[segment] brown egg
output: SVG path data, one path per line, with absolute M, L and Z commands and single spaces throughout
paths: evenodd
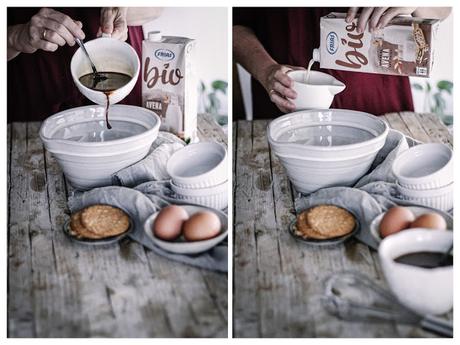
M 180 236 L 182 229 L 183 224 L 189 217 L 185 209 L 179 206 L 173 205 L 169 205 L 161 210 L 155 220 L 153 224 L 153 232 L 155 236 L 163 240 L 171 241 L 176 239 Z
M 188 241 L 195 241 L 206 240 L 212 238 L 216 236 L 220 233 L 221 225 L 220 219 L 215 213 L 208 211 L 202 211 L 194 214 L 184 223 L 183 230 L 184 238 Z
M 447 228 L 447 225 L 445 219 L 440 215 L 434 212 L 430 213 L 424 214 L 418 217 L 411 223 L 410 228 L 419 228 L 438 229 L 443 230 Z
M 380 234 L 383 238 L 400 231 L 406 229 L 410 227 L 411 223 L 415 218 L 414 214 L 407 208 L 397 206 L 399 207 L 393 207 L 388 210 L 383 217 L 380 223 L 379 230 Z

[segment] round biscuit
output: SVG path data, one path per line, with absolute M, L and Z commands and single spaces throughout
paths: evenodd
M 313 230 L 329 238 L 340 237 L 352 232 L 356 225 L 354 216 L 351 213 L 344 209 L 333 205 L 320 205 L 309 209 L 307 216 L 308 223 Z
M 109 205 L 94 205 L 86 208 L 82 211 L 81 218 L 81 222 L 86 229 L 96 234 L 104 237 L 108 237 L 118 235 L 128 230 L 130 224 L 128 215 L 124 211 Z
M 82 211 L 78 211 L 78 212 L 72 214 L 71 216 L 70 227 L 69 231 L 71 235 L 76 237 L 79 238 L 96 239 L 100 239 L 102 237 L 101 236 L 91 232 L 86 229 L 81 222 L 81 217 Z
M 327 239 L 328 237 L 316 231 L 309 225 L 307 217 L 308 213 L 308 210 L 307 210 L 298 215 L 296 224 L 295 229 L 295 234 L 304 238 L 305 239 Z

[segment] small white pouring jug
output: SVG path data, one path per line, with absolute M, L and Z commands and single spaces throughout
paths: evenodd
M 307 70 L 293 70 L 286 73 L 294 82 L 293 88 L 297 93 L 297 98 L 290 101 L 295 104 L 297 110 L 322 109 L 327 109 L 331 106 L 334 96 L 345 89 L 346 85 L 327 73 L 315 71 L 310 71 L 308 77 L 308 84 L 307 81 Z

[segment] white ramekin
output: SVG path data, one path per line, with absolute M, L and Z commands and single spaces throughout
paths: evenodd
M 428 143 L 414 146 L 400 154 L 393 163 L 392 170 L 398 182 L 402 187 L 415 190 L 432 189 L 446 186 L 453 182 L 453 159 L 452 150 L 446 145 L 438 143 Z
M 400 232 L 387 237 L 381 243 L 378 250 L 380 263 L 385 277 L 391 290 L 402 304 L 422 315 L 436 315 L 443 314 L 451 310 L 453 303 L 453 266 L 433 268 L 429 269 L 397 263 L 395 259 L 403 255 L 411 253 L 428 251 L 443 252 L 447 251 L 453 242 L 453 232 L 446 230 L 437 230 L 417 228 Z
M 225 209 L 228 205 L 228 197 L 227 193 L 228 187 L 228 180 L 216 186 L 204 188 L 197 189 L 193 189 L 183 188 L 179 186 L 175 185 L 173 181 L 171 181 L 171 188 L 176 195 L 177 199 L 186 201 L 195 204 L 197 204 L 217 209 Z
M 171 178 L 175 186 L 190 189 L 198 189 L 211 187 L 221 184 L 227 180 L 227 149 L 222 145 L 215 142 L 202 142 L 191 144 L 175 152 L 169 159 L 167 163 L 167 172 Z
M 443 187 L 433 189 L 417 190 L 409 189 L 397 184 L 397 188 L 400 195 L 403 200 L 407 200 L 415 203 L 421 205 L 437 209 L 444 211 L 450 211 L 453 207 L 453 183 Z

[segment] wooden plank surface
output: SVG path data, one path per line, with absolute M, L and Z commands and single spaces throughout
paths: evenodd
M 227 275 L 192 267 L 166 259 L 127 239 L 116 245 L 95 248 L 73 244 L 62 233 L 62 226 L 69 216 L 66 201 L 69 188 L 58 165 L 52 156 L 44 150 L 38 135 L 39 123 L 14 123 L 8 126 L 9 177 L 8 182 L 8 337 L 227 337 Z M 226 136 L 210 116 L 199 116 L 198 123 L 200 140 L 215 140 L 227 144 Z
M 376 253 L 363 244 L 353 240 L 334 248 L 307 247 L 293 239 L 288 232 L 288 226 L 296 218 L 293 201 L 291 186 L 285 173 L 276 156 L 270 151 L 266 138 L 267 121 L 239 121 L 234 124 L 234 225 L 233 332 L 235 337 L 432 337 L 433 335 L 415 327 L 390 323 L 348 322 L 337 319 L 326 312 L 320 302 L 324 280 L 333 273 L 344 271 L 356 271 L 366 275 L 382 286 L 386 287 Z M 401 113 L 385 115 L 385 120 L 394 128 L 421 141 L 436 141 L 451 142 L 451 135 L 439 123 L 434 115 L 426 114 Z M 432 132 L 441 133 L 438 137 L 432 137 Z

